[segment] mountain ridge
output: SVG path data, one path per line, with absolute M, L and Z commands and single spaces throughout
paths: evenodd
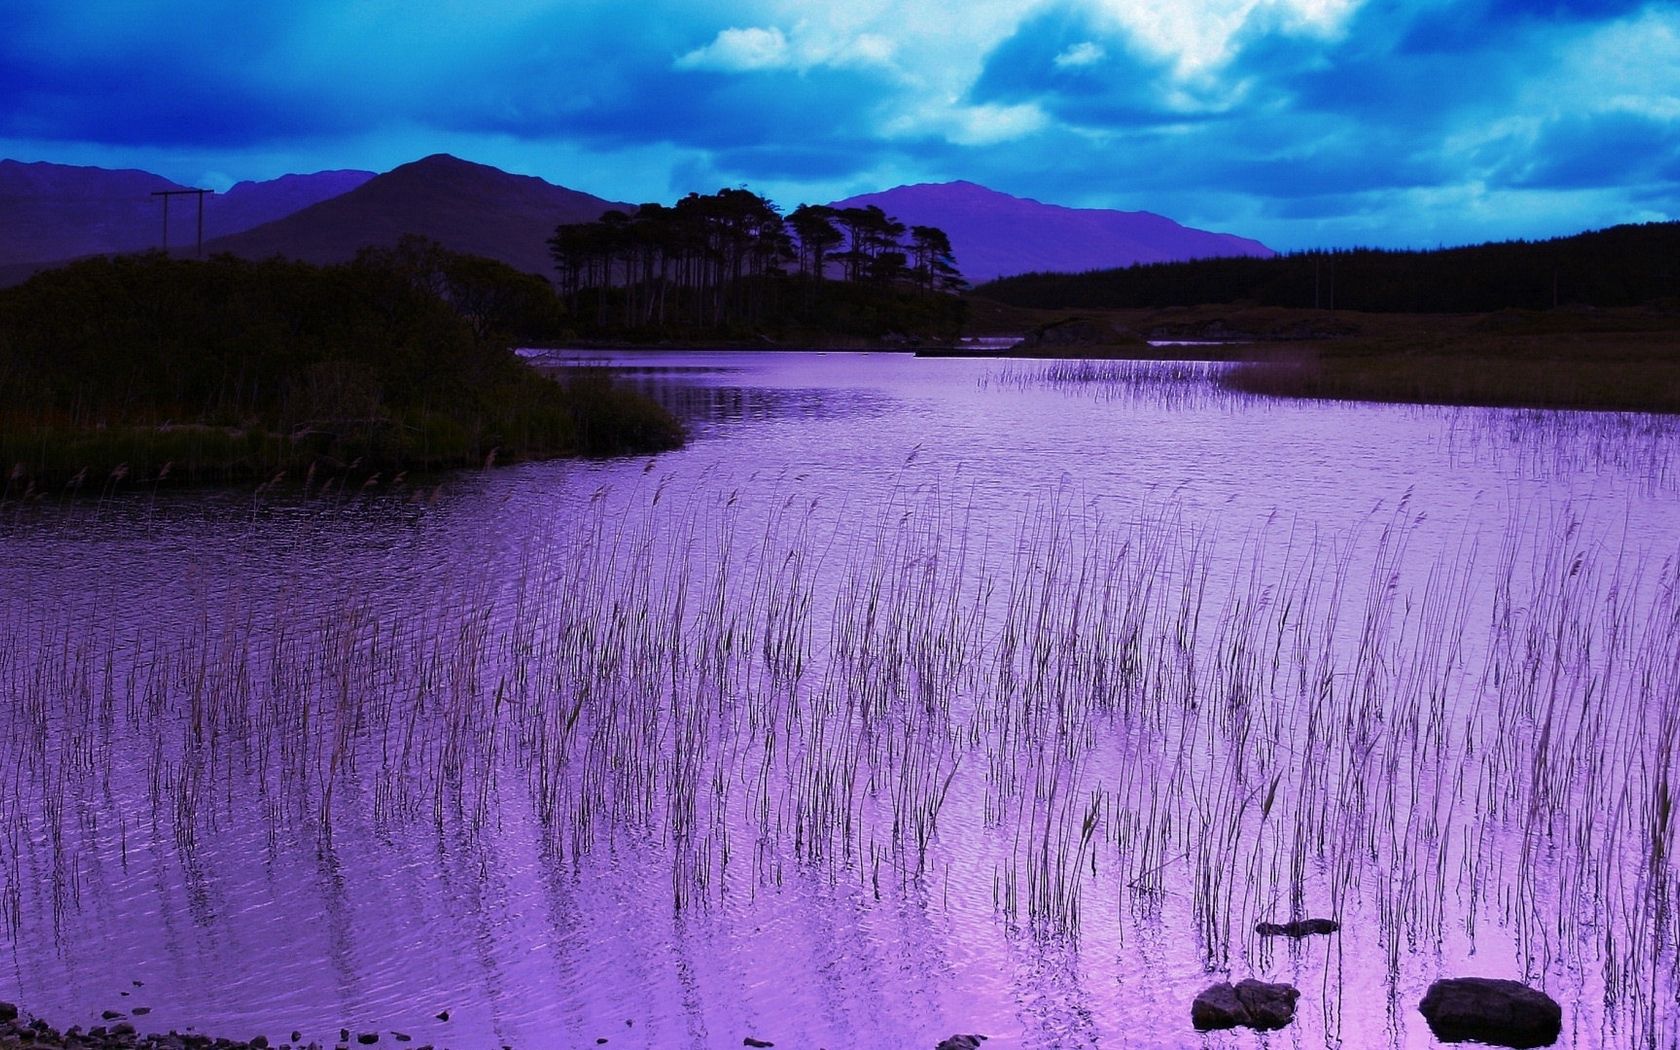
M 378 173 L 343 168 L 241 183 L 205 199 L 205 253 L 226 252 L 252 259 L 280 255 L 317 263 L 347 262 L 364 245 L 389 245 L 410 232 L 436 240 L 452 251 L 489 256 L 528 272 L 553 277 L 546 240 L 559 223 L 593 221 L 609 209 L 635 210 L 633 205 L 438 152 Z M 1079 272 L 1149 262 L 1238 255 L 1270 257 L 1273 251 L 1252 239 L 1189 227 L 1153 212 L 1070 207 L 1007 194 L 963 178 L 946 182 L 908 184 L 836 200 L 834 207 L 877 205 L 906 224 L 937 226 L 950 236 L 958 266 L 972 283 L 1029 272 Z M 150 172 L 2 160 L 0 172 L 0 283 L 15 283 L 36 270 L 82 256 L 154 249 L 162 242 L 162 208 L 154 192 L 185 187 Z M 197 231 L 194 202 L 177 199 L 170 213 L 170 243 L 177 252 L 192 245 Z
M 973 283 L 1031 272 L 1080 272 L 1146 263 L 1238 255 L 1268 258 L 1276 253 L 1258 241 L 1232 234 L 1195 229 L 1153 212 L 1069 207 L 1011 195 L 965 179 L 939 183 L 916 183 L 844 198 L 830 207 L 878 206 L 905 223 L 940 227 L 951 239 L 958 268 Z
M 348 261 L 365 245 L 389 246 L 408 233 L 432 238 L 450 250 L 497 259 L 524 271 L 548 276 L 553 268 L 546 241 L 560 222 L 592 221 L 608 210 L 633 207 L 554 184 L 441 153 L 406 163 L 374 177 L 354 189 L 242 233 L 208 242 L 205 250 L 258 258 L 276 254 L 322 264 Z
M 155 192 L 189 188 L 164 177 L 137 169 L 112 169 L 37 161 L 0 160 L 0 268 L 27 271 L 85 256 L 147 250 L 162 245 L 163 208 Z M 237 233 L 348 190 L 373 177 L 373 172 L 334 170 L 238 183 L 225 194 L 205 195 L 204 233 L 207 240 Z M 169 241 L 177 247 L 194 243 L 198 232 L 195 202 L 177 199 L 170 210 Z

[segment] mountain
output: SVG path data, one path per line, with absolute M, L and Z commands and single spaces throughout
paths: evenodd
M 949 236 L 959 270 L 974 285 L 995 277 L 1030 272 L 1076 272 L 1146 263 L 1220 256 L 1272 257 L 1275 252 L 1255 240 L 1186 227 L 1166 217 L 1147 212 L 1068 208 L 1015 197 L 964 180 L 939 184 L 917 184 L 835 201 L 831 207 L 862 207 L 874 204 L 906 224 L 940 227 Z
M 136 250 L 157 243 L 161 226 L 160 209 L 154 191 L 182 188 L 159 176 L 136 170 L 119 170 L 0 160 L 0 265 L 42 262 L 98 253 Z
M 530 177 L 438 154 L 393 169 L 346 193 L 232 237 L 220 238 L 206 245 L 206 253 L 224 251 L 254 259 L 277 255 L 320 263 L 348 261 L 363 246 L 393 244 L 406 233 L 430 237 L 451 250 L 496 258 L 526 272 L 549 275 L 553 267 L 546 242 L 558 223 L 592 221 L 613 208 L 633 210 L 633 206 L 609 201 Z
M 152 173 L 0 159 L 0 270 L 27 272 L 39 264 L 98 254 L 142 250 L 161 246 L 163 209 L 154 192 L 187 188 Z M 205 196 L 204 233 L 206 240 L 239 232 L 348 191 L 372 177 L 372 172 L 329 171 L 237 184 L 226 193 Z M 172 199 L 169 218 L 171 245 L 191 247 L 197 235 L 196 201 L 179 197 Z
M 272 180 L 239 182 L 223 193 L 206 199 L 206 238 L 211 239 L 243 232 L 351 191 L 375 177 L 374 172 L 346 169 L 325 171 L 305 175 L 289 174 Z

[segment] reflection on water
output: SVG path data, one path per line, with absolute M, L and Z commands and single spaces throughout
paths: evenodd
M 746 1035 L 795 1046 L 928 1046 L 957 1031 L 987 1032 L 993 1046 L 1238 1046 L 1253 1037 L 1190 1033 L 1189 999 L 1216 978 L 1290 980 L 1305 993 L 1288 1045 L 1431 1046 L 1414 1006 L 1431 979 L 1473 972 L 1540 983 L 1564 1003 L 1569 1046 L 1669 1045 L 1675 1038 L 1675 831 L 1668 817 L 1680 727 L 1673 430 L 1638 418 L 1262 402 L 1215 393 L 1190 365 L 1064 365 L 998 374 L 999 363 L 884 355 L 613 354 L 696 426 L 691 448 L 652 460 L 533 464 L 454 476 L 440 487 L 331 493 L 157 493 L 0 507 L 0 903 L 7 949 L 0 994 L 67 1025 L 131 1004 L 152 1006 L 147 1027 L 332 1039 L 341 1025 L 455 1046 L 738 1046 Z M 1334 914 L 1342 934 L 1283 945 L 1253 935 L 1255 921 Z

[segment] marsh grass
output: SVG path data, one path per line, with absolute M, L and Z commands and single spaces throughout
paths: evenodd
M 253 805 L 269 835 L 330 840 L 359 828 L 433 828 L 440 835 L 495 835 L 505 808 L 529 806 L 551 863 L 588 871 L 603 850 L 630 843 L 668 864 L 671 909 L 702 909 L 812 873 L 880 897 L 900 893 L 988 884 L 998 920 L 1047 941 L 1077 944 L 1096 907 L 1144 924 L 1169 901 L 1186 904 L 1201 964 L 1214 971 L 1275 951 L 1252 934 L 1254 922 L 1322 913 L 1373 925 L 1389 987 L 1463 939 L 1511 942 L 1510 968 L 1539 981 L 1588 972 L 1590 995 L 1574 1004 L 1647 1047 L 1673 1042 L 1680 934 L 1673 797 L 1680 755 L 1680 565 L 1674 553 L 1625 551 L 1565 511 L 1511 521 L 1495 550 L 1470 532 L 1434 553 L 1412 549 L 1426 513 L 1402 493 L 1345 535 L 1318 535 L 1272 519 L 1230 536 L 1166 503 L 1108 519 L 1069 489 L 1046 490 L 1000 535 L 975 525 L 972 493 L 908 481 L 864 511 L 813 503 L 785 478 L 678 487 L 650 474 L 632 492 L 602 488 L 570 510 L 568 528 L 528 547 L 517 573 L 437 587 L 427 603 L 394 607 L 348 592 L 323 601 L 281 591 L 231 591 L 151 627 L 48 608 L 0 608 L 0 914 L 13 941 L 67 923 L 98 876 L 87 859 L 112 840 L 164 842 L 188 867 L 218 831 Z
M 1673 333 L 1571 332 L 1510 333 L 1483 330 L 1441 336 L 1356 340 L 1263 355 L 1223 374 L 1220 381 L 1235 391 L 1276 396 L 1365 401 L 1680 414 L 1680 360 Z
M 1396 409 L 1441 418 L 1447 455 L 1453 463 L 1500 462 L 1527 476 L 1553 477 L 1610 472 L 1633 479 L 1644 492 L 1673 492 L 1680 484 L 1680 415 L 1632 411 L 1563 411 L 1527 408 L 1464 411 L 1477 401 L 1421 403 L 1430 399 L 1395 398 Z M 1264 409 L 1271 399 L 1311 397 L 1304 389 L 1271 391 L 1242 377 L 1246 370 L 1294 367 L 1287 361 L 1263 365 L 1218 362 L 1072 359 L 1049 362 L 1009 362 L 982 374 L 976 382 L 981 389 L 1052 390 L 1105 402 L 1164 408 L 1216 407 L 1244 411 Z M 1559 382 L 1568 382 L 1572 373 L 1566 370 Z

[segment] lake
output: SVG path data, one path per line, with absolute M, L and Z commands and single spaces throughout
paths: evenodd
M 1223 392 L 1211 364 L 919 359 L 903 354 L 577 352 L 547 355 L 546 367 L 610 366 L 690 421 L 690 445 L 657 458 L 530 463 L 448 476 L 212 492 L 145 490 L 0 504 L 0 994 L 62 1027 L 140 1006 L 139 1028 L 336 1042 L 340 1027 L 444 1046 L 611 1047 L 929 1047 L 955 1032 L 986 1033 L 989 1047 L 1252 1046 L 1252 1033 L 1194 1033 L 1189 1002 L 1208 983 L 1252 976 L 1300 987 L 1297 1019 L 1267 1046 L 1432 1047 L 1416 1003 L 1435 978 L 1468 975 L 1520 978 L 1564 1004 L 1564 1046 L 1669 1046 L 1680 1038 L 1680 887 L 1672 806 L 1680 760 L 1680 424 L 1663 417 L 1276 401 Z M 1256 922 L 1334 917 L 1342 931 L 1297 942 L 1256 936 Z

